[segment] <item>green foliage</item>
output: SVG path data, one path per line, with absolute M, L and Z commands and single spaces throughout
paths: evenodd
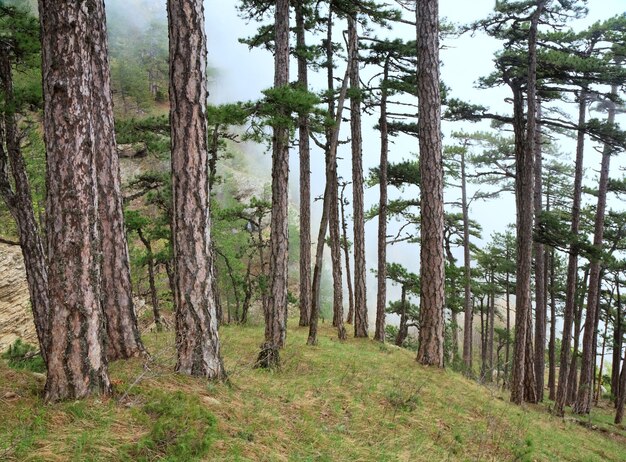
M 206 456 L 217 433 L 215 417 L 202 404 L 197 396 L 189 396 L 180 391 L 169 393 L 153 390 L 148 394 L 149 400 L 141 409 L 141 414 L 137 412 L 137 417 L 150 427 L 150 432 L 128 451 L 133 460 L 142 461 L 161 459 L 172 461 L 187 461 L 200 460 Z
M 2 354 L 2 359 L 7 360 L 9 366 L 14 369 L 42 373 L 46 372 L 46 366 L 37 348 L 29 344 L 25 343 L 20 339 L 17 339 L 9 348 L 6 352 Z

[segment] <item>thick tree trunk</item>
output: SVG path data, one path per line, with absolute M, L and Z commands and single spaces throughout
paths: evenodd
M 4 100 L 6 104 L 4 110 L 4 119 L 0 124 L 0 194 L 17 225 L 19 234 L 19 240 L 24 261 L 33 317 L 38 339 L 40 352 L 45 362 L 47 351 L 49 306 L 48 293 L 48 271 L 44 248 L 34 211 L 32 197 L 24 160 L 22 156 L 17 128 L 16 117 L 13 111 L 14 105 L 14 99 L 11 62 L 7 50 L 0 46 L 0 79 Z M 9 177 L 9 165 L 16 189 L 12 187 Z
M 311 204 L 310 169 L 310 146 L 308 120 L 307 115 L 301 115 L 298 122 L 299 136 L 300 182 L 300 293 L 299 301 L 300 305 L 300 311 L 299 326 L 308 326 L 311 312 Z M 304 89 L 308 89 L 308 66 L 306 57 L 305 22 L 303 7 L 303 0 L 298 0 L 296 8 L 296 49 L 298 56 L 298 84 Z
M 534 361 L 537 401 L 542 402 L 544 395 L 545 357 L 546 329 L 547 307 L 545 285 L 547 276 L 545 264 L 546 256 L 545 248 L 543 244 L 536 242 L 534 244 L 535 258 L 535 316 Z M 538 223 L 543 210 L 542 200 L 543 196 L 542 167 L 541 127 L 539 122 L 541 118 L 541 105 L 539 100 L 537 103 L 537 118 L 539 119 L 535 136 L 535 172 L 534 210 L 536 223 Z
M 94 146 L 96 157 L 96 162 L 102 249 L 102 305 L 106 319 L 107 335 L 107 356 L 109 360 L 124 359 L 137 356 L 145 352 L 138 330 L 136 314 L 133 302 L 128 248 L 125 231 L 119 160 L 115 135 L 113 115 L 113 107 L 104 2 L 96 1 L 90 13 L 92 23 L 91 27 L 92 61 L 93 94 Z
M 265 334 L 265 344 L 262 349 L 260 361 L 269 365 L 275 364 L 278 359 L 278 349 L 284 347 L 286 338 L 287 316 L 288 303 L 287 299 L 288 269 L 288 187 L 289 165 L 289 132 L 286 126 L 276 125 L 273 129 L 272 182 L 272 196 L 269 275 L 270 279 L 269 303 L 267 308 Z M 274 87 L 278 88 L 289 84 L 289 0 L 277 0 L 275 8 L 275 64 Z
M 356 19 L 350 16 L 348 20 L 349 32 L 349 53 L 350 85 L 352 90 L 351 103 L 351 144 L 352 160 L 353 214 L 354 264 L 355 318 L 354 326 L 355 332 L 355 337 L 368 337 L 368 315 L 366 293 L 366 270 L 364 220 L 363 176 L 362 157 L 361 112 L 360 84 L 358 54 L 359 46 Z M 384 334 L 384 318 L 382 330 Z M 377 333 L 379 322 L 377 318 Z
M 467 198 L 467 180 L 465 150 L 461 150 L 461 181 L 462 203 L 463 231 L 464 274 L 464 330 L 463 357 L 466 374 L 472 376 L 472 356 L 473 334 L 473 316 L 471 286 L 471 263 L 469 233 L 469 210 Z M 508 361 L 508 342 L 507 344 L 507 363 Z
M 379 204 L 378 227 L 378 256 L 377 279 L 377 291 L 376 328 L 374 339 L 379 341 L 384 342 L 385 332 L 386 289 L 387 291 L 386 276 L 386 270 L 387 260 L 386 256 L 387 238 L 387 203 L 388 199 L 387 188 L 388 153 L 389 149 L 389 139 L 387 117 L 387 104 L 388 92 L 387 88 L 389 71 L 389 56 L 385 62 L 383 73 L 380 108 L 379 128 L 381 141 L 379 191 L 380 191 Z
M 569 250 L 567 275 L 566 280 L 566 297 L 564 310 L 563 333 L 561 345 L 559 376 L 554 410 L 555 414 L 560 416 L 564 415 L 564 410 L 567 400 L 568 380 L 569 372 L 571 335 L 576 302 L 576 286 L 578 267 L 578 244 L 572 243 Z M 582 193 L 583 167 L 585 134 L 583 128 L 586 117 L 587 97 L 585 92 L 581 91 L 579 98 L 578 126 L 582 128 L 578 129 L 577 138 L 573 202 L 571 216 L 571 232 L 572 238 L 577 239 L 580 225 L 580 216 Z
M 94 122 L 93 80 L 92 71 L 93 62 L 91 41 L 93 21 L 90 5 L 81 2 L 63 3 L 39 0 L 39 8 L 42 31 L 42 63 L 44 106 L 44 125 L 47 153 L 47 198 L 46 215 L 48 219 L 48 280 L 50 315 L 50 330 L 47 351 L 47 378 L 45 388 L 45 401 L 81 398 L 96 393 L 107 395 L 111 390 L 107 369 L 105 342 L 105 322 L 101 304 L 101 257 L 96 159 L 94 130 L 100 126 Z
M 595 332 L 595 319 L 599 308 L 598 299 L 601 275 L 601 267 L 599 258 L 592 256 L 590 264 L 589 283 L 589 290 L 587 300 L 587 309 L 583 342 L 583 348 L 580 383 L 576 401 L 573 411 L 578 414 L 588 414 L 591 409 L 591 401 L 593 373 L 596 352 L 593 340 Z M 604 224 L 611 154 L 613 150 L 609 145 L 605 144 L 602 156 L 595 221 L 593 246 L 600 253 L 602 247 L 604 231 Z M 608 116 L 607 121 L 610 126 L 614 123 L 616 110 L 614 103 L 609 102 Z M 613 85 L 611 93 L 617 96 L 617 86 Z
M 170 41 L 170 116 L 172 147 L 171 161 L 173 202 L 172 237 L 174 257 L 177 362 L 176 372 L 219 380 L 226 378 L 220 352 L 215 301 L 215 295 L 212 290 L 211 254 L 206 104 L 207 95 L 206 80 L 206 37 L 204 31 L 204 14 L 202 0 L 168 0 L 169 33 Z
M 424 0 L 417 3 L 416 12 L 418 55 L 417 88 L 419 119 L 418 123 L 420 155 L 420 168 L 422 197 L 421 206 L 421 241 L 420 270 L 421 274 L 419 343 L 417 359 L 421 364 L 444 367 L 444 334 L 445 276 L 443 246 L 444 237 L 443 164 L 442 160 L 440 79 L 439 60 L 439 27 L 438 0 Z

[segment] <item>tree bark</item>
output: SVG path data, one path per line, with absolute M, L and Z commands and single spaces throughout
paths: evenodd
M 589 283 L 589 290 L 587 300 L 587 309 L 583 342 L 583 349 L 580 382 L 576 401 L 573 411 L 578 414 L 588 414 L 591 409 L 591 403 L 593 372 L 596 352 L 594 346 L 595 320 L 598 309 L 598 297 L 600 286 L 601 263 L 599 257 L 592 256 L 590 264 Z M 594 236 L 593 247 L 600 253 L 602 248 L 604 229 L 604 221 L 611 155 L 613 150 L 609 145 L 605 144 L 602 156 L 594 230 Z M 616 110 L 614 103 L 609 102 L 608 115 L 607 121 L 610 126 L 614 123 Z M 611 94 L 617 96 L 617 86 L 613 84 Z
M 471 284 L 471 263 L 469 233 L 469 210 L 467 198 L 467 184 L 466 163 L 465 150 L 461 150 L 461 181 L 462 203 L 463 234 L 464 272 L 464 332 L 463 357 L 466 374 L 472 376 L 472 356 L 473 334 L 473 318 Z M 508 361 L 508 345 L 507 347 L 507 363 Z
M 266 319 L 264 351 L 274 350 L 276 358 L 268 361 L 269 365 L 277 361 L 277 350 L 285 346 L 287 321 L 288 247 L 288 187 L 289 165 L 289 131 L 287 127 L 277 124 L 273 129 L 272 182 L 272 198 L 270 244 L 270 291 Z M 275 8 L 275 62 L 274 87 L 279 88 L 289 84 L 289 0 L 277 0 Z
M 620 376 L 620 381 L 619 390 L 618 396 L 616 402 L 616 411 L 615 424 L 621 424 L 623 420 L 624 414 L 624 409 L 626 401 L 626 356 L 622 362 L 622 368 Z
M 33 317 L 38 339 L 39 347 L 42 357 L 46 361 L 48 335 L 49 300 L 48 295 L 48 271 L 44 248 L 34 211 L 32 197 L 24 160 L 21 150 L 16 120 L 12 73 L 9 51 L 0 46 L 0 79 L 5 103 L 4 118 L 0 124 L 0 194 L 18 227 L 19 238 L 27 279 Z M 13 190 L 9 177 L 9 166 L 15 187 Z
M 379 202 L 378 229 L 378 257 L 377 280 L 377 303 L 376 328 L 374 339 L 383 342 L 385 337 L 385 326 L 386 292 L 387 288 L 386 279 L 386 268 L 387 260 L 386 256 L 387 238 L 387 203 L 388 199 L 387 188 L 388 153 L 389 149 L 389 139 L 387 117 L 387 107 L 388 91 L 387 87 L 389 72 L 389 57 L 387 57 L 384 64 L 381 94 L 379 127 L 381 140 L 379 189 L 380 193 Z
M 439 27 L 438 0 L 424 0 L 417 3 L 416 8 L 418 70 L 417 75 L 418 84 L 417 89 L 419 119 L 418 123 L 420 156 L 420 167 L 422 198 L 421 203 L 421 244 L 420 267 L 421 277 L 420 300 L 421 305 L 420 316 L 419 344 L 417 358 L 421 364 L 444 367 L 444 332 L 445 278 L 443 246 L 444 236 L 443 166 L 441 132 L 441 108 L 439 54 Z
M 495 279 L 493 270 L 491 270 L 490 278 L 491 292 L 489 296 L 488 318 L 487 357 L 488 375 L 487 379 L 490 383 L 492 381 L 493 373 L 494 341 L 494 333 L 495 311 L 495 291 L 494 287 Z
M 584 297 L 588 287 L 589 269 L 587 266 L 584 273 L 583 280 L 579 289 L 580 293 L 578 300 L 575 304 L 573 342 L 572 351 L 572 355 L 569 367 L 569 371 L 567 381 L 567 386 L 566 405 L 572 405 L 575 401 L 578 388 L 578 364 L 580 339 L 580 335 L 582 330 L 581 326 L 584 307 Z
M 531 313 L 531 290 L 530 279 L 532 263 L 532 243 L 533 213 L 532 200 L 534 192 L 534 177 L 535 136 L 537 116 L 536 106 L 537 38 L 537 28 L 546 0 L 539 0 L 530 22 L 528 45 L 527 114 L 526 126 L 524 126 L 524 108 L 522 91 L 518 83 L 513 83 L 514 101 L 514 126 L 516 145 L 516 178 L 515 182 L 517 221 L 517 266 L 516 299 L 515 342 L 511 387 L 511 402 L 521 404 L 525 398 L 533 398 L 531 384 L 535 382 L 532 356 L 531 333 L 528 325 L 532 324 Z M 532 380 L 528 379 L 532 374 Z
M 535 258 L 535 316 L 534 361 L 537 401 L 539 402 L 543 401 L 544 393 L 545 359 L 546 327 L 547 309 L 545 286 L 547 276 L 545 264 L 546 256 L 545 246 L 542 243 L 534 242 Z M 538 121 L 535 136 L 535 171 L 534 210 L 536 223 L 539 223 L 543 209 L 542 200 L 543 196 L 542 165 L 541 127 Z M 541 105 L 539 100 L 537 103 L 537 118 L 541 120 Z
M 611 389 L 616 403 L 619 395 L 620 383 L 620 374 L 619 376 L 621 354 L 623 342 L 622 319 L 622 312 L 619 272 L 616 272 L 615 278 L 616 294 L 616 313 L 614 327 L 612 366 Z
M 368 337 L 368 314 L 366 292 L 366 270 L 364 220 L 364 213 L 362 151 L 360 82 L 359 73 L 358 50 L 359 46 L 357 30 L 356 18 L 348 17 L 349 35 L 349 58 L 351 97 L 351 144 L 352 160 L 353 214 L 354 264 L 355 318 L 354 326 L 355 332 L 355 337 Z M 384 318 L 382 330 L 384 335 Z M 379 322 L 377 318 L 377 333 Z
M 570 355 L 571 334 L 575 311 L 576 299 L 576 286 L 578 267 L 578 243 L 570 244 L 566 282 L 566 295 L 564 311 L 563 333 L 561 345 L 559 376 L 554 411 L 556 415 L 563 416 L 567 398 Z M 582 127 L 578 130 L 577 137 L 573 201 L 571 216 L 571 233 L 574 240 L 578 237 L 580 222 L 580 216 L 582 193 L 583 167 L 585 134 L 582 128 L 586 118 L 587 97 L 585 92 L 581 91 L 579 98 L 578 126 Z
M 137 229 L 138 236 L 146 249 L 147 254 L 149 282 L 152 306 L 155 324 L 158 332 L 162 332 L 162 321 L 160 313 L 159 303 L 155 280 L 155 270 L 154 257 L 151 244 L 150 242 L 144 234 L 141 228 Z
M 556 398 L 556 319 L 555 268 L 555 251 L 552 247 L 550 258 L 550 274 L 549 278 L 550 290 L 550 328 L 549 351 L 549 374 L 548 378 L 549 398 L 553 402 Z
M 310 146 L 308 120 L 307 115 L 301 115 L 298 122 L 299 136 L 300 182 L 300 298 L 300 311 L 299 326 L 309 326 L 311 307 L 311 218 L 310 155 Z M 305 53 L 306 48 L 303 0 L 299 0 L 296 5 L 296 47 L 298 59 L 298 84 L 304 89 L 308 89 L 308 67 Z
M 91 394 L 110 395 L 111 389 L 107 368 L 105 322 L 101 304 L 101 257 L 98 192 L 94 130 L 100 126 L 94 121 L 94 83 L 92 74 L 93 58 L 90 38 L 93 33 L 92 2 L 63 3 L 40 0 L 39 7 L 42 35 L 42 63 L 44 106 L 44 126 L 47 154 L 47 194 L 46 215 L 48 219 L 48 291 L 50 311 L 50 332 L 47 348 L 47 378 L 45 388 L 45 401 L 53 401 L 81 398 Z
M 345 192 L 346 182 L 342 186 L 340 198 L 342 237 L 342 245 L 344 254 L 346 269 L 346 279 L 348 291 L 348 302 L 349 308 L 346 322 L 349 324 L 353 324 L 354 314 L 354 295 L 350 262 L 350 257 L 347 230 L 347 223 L 345 213 Z
M 217 326 L 215 295 L 212 290 L 211 251 L 209 201 L 208 154 L 206 107 L 207 92 L 206 83 L 206 38 L 204 30 L 204 13 L 202 0 L 168 0 L 169 33 L 170 41 L 170 115 L 172 152 L 171 159 L 173 204 L 172 213 L 172 237 L 174 260 L 177 362 L 175 370 L 179 373 L 203 377 L 214 380 L 225 379 L 225 372 L 221 357 Z
M 106 19 L 103 1 L 95 1 L 90 14 L 92 22 L 91 29 L 93 94 L 94 146 L 96 157 L 96 162 L 102 249 L 102 305 L 106 319 L 107 335 L 107 356 L 109 360 L 124 359 L 137 356 L 146 353 L 139 334 L 135 309 L 133 303 L 129 256 L 125 230 L 119 161 L 114 126 L 110 70 L 109 64 Z

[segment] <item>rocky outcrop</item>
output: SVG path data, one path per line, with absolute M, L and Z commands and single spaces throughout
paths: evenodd
M 19 246 L 11 246 L 0 244 L 0 352 L 4 351 L 18 338 L 30 344 L 37 345 L 37 339 L 31 311 L 29 294 L 21 251 Z

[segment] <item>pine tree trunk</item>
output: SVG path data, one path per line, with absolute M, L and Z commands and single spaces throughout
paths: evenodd
M 208 149 L 206 107 L 207 94 L 206 81 L 206 37 L 204 31 L 204 14 L 202 0 L 168 0 L 169 33 L 170 41 L 170 116 L 172 147 L 171 161 L 173 202 L 172 213 L 172 236 L 174 263 L 177 362 L 176 372 L 219 380 L 226 378 L 221 356 L 214 294 L 212 288 L 208 161 Z
M 148 269 L 149 283 L 153 313 L 156 328 L 158 332 L 162 332 L 162 321 L 160 313 L 159 303 L 155 280 L 155 270 L 154 257 L 151 244 L 144 234 L 141 228 L 137 229 L 138 236 L 147 251 Z
M 584 298 L 588 286 L 589 270 L 588 266 L 585 271 L 582 283 L 579 289 L 580 293 L 578 300 L 575 305 L 573 342 L 572 353 L 567 381 L 567 386 L 566 405 L 573 405 L 576 398 L 578 387 L 578 364 L 580 339 L 582 319 L 584 307 Z
M 440 76 L 439 63 L 439 27 L 438 0 L 424 0 L 417 3 L 416 12 L 418 55 L 417 88 L 419 119 L 418 123 L 420 159 L 421 191 L 421 244 L 420 267 L 421 277 L 420 300 L 421 305 L 420 316 L 419 344 L 417 358 L 421 364 L 444 367 L 444 329 L 445 279 L 443 245 L 444 238 L 443 167 L 442 157 Z
M 343 183 L 340 198 L 340 203 L 342 235 L 342 245 L 344 254 L 346 269 L 346 280 L 348 291 L 348 302 L 349 308 L 346 322 L 349 324 L 353 324 L 354 314 L 354 295 L 350 262 L 349 243 L 347 233 L 347 223 L 345 213 L 345 191 L 346 183 Z
M 588 414 L 591 409 L 591 401 L 593 370 L 596 352 L 594 347 L 595 321 L 599 307 L 598 299 L 600 286 L 601 272 L 600 259 L 592 256 L 590 264 L 589 283 L 589 290 L 587 300 L 587 309 L 583 341 L 583 347 L 580 382 L 576 402 L 574 406 L 574 412 L 578 414 Z M 593 247 L 600 253 L 602 248 L 604 229 L 604 223 L 610 164 L 610 160 L 613 150 L 609 145 L 605 144 L 602 156 L 594 232 Z M 615 120 L 616 107 L 614 103 L 609 103 L 607 123 L 611 126 Z M 617 86 L 613 85 L 611 93 L 617 96 Z
M 620 289 L 620 285 L 619 272 L 617 272 L 615 277 L 616 295 L 616 313 L 613 333 L 614 331 L 613 344 L 612 366 L 611 389 L 616 404 L 617 402 L 617 398 L 619 394 L 620 382 L 619 377 L 621 353 L 623 344 L 622 317 L 622 311 Z
M 544 389 L 545 361 L 546 327 L 547 307 L 545 286 L 547 274 L 545 265 L 546 255 L 545 247 L 542 243 L 534 242 L 535 260 L 535 329 L 534 360 L 537 400 L 539 402 L 543 401 Z M 539 223 L 543 211 L 542 200 L 543 195 L 541 129 L 540 123 L 538 122 L 536 131 L 535 150 L 535 172 L 534 210 L 536 223 Z M 537 103 L 537 118 L 541 120 L 541 104 L 539 100 Z
M 609 326 L 608 317 L 608 310 L 607 308 L 606 318 L 604 322 L 605 326 L 605 330 L 602 339 L 602 345 L 600 359 L 600 363 L 598 369 L 598 373 L 596 385 L 596 392 L 594 400 L 596 407 L 601 396 L 601 391 L 603 374 L 602 374 L 604 363 L 604 359 L 606 348 L 606 342 L 608 331 L 608 324 Z M 611 295 L 611 300 L 613 297 L 613 292 Z M 598 328 L 596 323 L 596 333 Z M 598 316 L 598 322 L 600 317 Z M 597 345 L 597 338 L 596 343 Z
M 311 312 L 311 204 L 310 169 L 310 146 L 308 120 L 307 115 L 301 115 L 298 122 L 299 135 L 300 183 L 300 298 L 300 311 L 299 326 L 308 326 Z M 296 47 L 298 55 L 298 84 L 304 89 L 308 89 L 308 67 L 305 53 L 306 49 L 304 15 L 303 7 L 304 1 L 298 0 L 296 8 Z
M 14 97 L 12 75 L 12 68 L 8 51 L 4 47 L 0 47 L 0 80 L 5 103 L 4 114 L 4 120 L 0 124 L 0 194 L 17 225 L 19 234 L 19 238 L 27 279 L 33 317 L 38 339 L 40 352 L 45 362 L 47 352 L 49 307 L 48 294 L 48 272 L 44 248 L 34 211 L 32 197 L 24 160 L 22 156 L 16 122 L 16 117 L 13 112 L 14 104 Z M 14 181 L 15 189 L 11 185 L 8 172 L 9 166 Z
M 271 217 L 269 274 L 270 278 L 270 290 L 266 321 L 264 351 L 274 351 L 275 359 L 267 357 L 269 366 L 277 361 L 277 350 L 285 346 L 287 321 L 288 245 L 288 185 L 289 163 L 289 132 L 287 127 L 278 124 L 273 129 L 272 182 L 272 202 Z M 275 64 L 274 87 L 279 88 L 289 84 L 289 0 L 277 0 L 275 8 Z
M 620 377 L 619 391 L 618 396 L 616 400 L 616 411 L 615 424 L 621 424 L 623 420 L 624 414 L 624 409 L 626 401 L 626 356 L 622 362 L 622 367 Z
M 488 365 L 487 374 L 487 381 L 491 382 L 493 375 L 494 340 L 495 305 L 495 294 L 493 291 L 495 281 L 494 274 L 493 270 L 491 270 L 490 279 L 490 283 L 492 287 L 492 291 L 489 297 L 489 303 L 488 320 L 489 324 L 487 342 L 487 367 Z
M 359 48 L 356 19 L 350 16 L 348 20 L 349 34 L 349 61 L 350 85 L 352 90 L 351 103 L 351 144 L 352 160 L 353 212 L 354 268 L 355 312 L 355 337 L 368 337 L 368 314 L 366 294 L 366 270 L 364 220 L 363 176 L 362 157 L 361 110 L 360 86 L 358 52 Z M 382 329 L 384 334 L 384 324 Z
M 473 316 L 471 286 L 471 263 L 469 233 L 469 210 L 467 198 L 467 180 L 465 151 L 461 150 L 461 181 L 462 203 L 463 233 L 464 273 L 464 330 L 463 357 L 466 374 L 472 376 Z M 508 342 L 507 344 L 507 363 L 508 361 Z
M 532 384 L 534 384 L 534 373 L 532 356 L 531 331 L 528 326 L 532 324 L 531 296 L 532 246 L 534 177 L 535 136 L 537 117 L 536 81 L 537 65 L 537 26 L 547 0 L 539 0 L 531 18 L 529 32 L 528 45 L 527 120 L 524 127 L 524 105 L 522 91 L 518 83 L 513 83 L 514 97 L 514 126 L 516 145 L 516 178 L 515 182 L 517 221 L 517 265 L 515 343 L 511 387 L 511 401 L 520 405 L 525 397 L 532 399 Z
M 551 250 L 550 265 L 550 291 L 550 328 L 549 351 L 549 374 L 548 379 L 549 399 L 553 401 L 556 399 L 556 320 L 556 312 L 555 261 L 555 251 L 553 247 Z
M 101 257 L 96 159 L 94 130 L 100 126 L 93 121 L 93 99 L 94 85 L 92 74 L 93 58 L 90 38 L 94 32 L 91 8 L 83 2 L 62 3 L 40 0 L 39 6 L 42 35 L 42 63 L 44 106 L 44 125 L 47 153 L 47 198 L 46 215 L 48 219 L 48 289 L 50 312 L 50 330 L 47 351 L 47 378 L 45 388 L 45 401 L 54 401 L 81 398 L 91 394 L 109 395 L 111 389 L 108 373 L 105 345 L 105 322 L 101 304 Z
M 387 281 L 386 270 L 387 260 L 386 256 L 387 238 L 387 204 L 388 200 L 387 187 L 388 154 L 389 148 L 389 139 L 387 117 L 387 105 L 388 91 L 386 87 L 388 83 L 389 65 L 389 57 L 387 57 L 384 67 L 381 94 L 379 127 L 381 140 L 379 189 L 380 193 L 379 202 L 378 227 L 378 257 L 377 280 L 377 307 L 376 328 L 374 339 L 382 342 L 384 341 L 386 298 Z
M 90 13 L 92 23 L 91 27 L 93 95 L 94 143 L 96 162 L 102 249 L 102 305 L 106 319 L 107 335 L 107 356 L 109 360 L 124 359 L 137 356 L 146 353 L 139 334 L 135 309 L 133 303 L 129 256 L 125 230 L 119 161 L 114 126 L 110 70 L 109 66 L 106 21 L 104 2 L 96 1 Z
M 566 284 L 566 297 L 564 310 L 563 333 L 561 345 L 559 376 L 554 411 L 557 416 L 564 416 L 564 408 L 568 399 L 568 383 L 570 356 L 571 335 L 575 312 L 576 298 L 576 286 L 578 267 L 578 248 L 576 244 L 570 244 Z M 578 130 L 577 138 L 573 202 L 571 216 L 571 232 L 572 238 L 576 239 L 579 233 L 582 192 L 583 168 L 585 134 L 582 128 Z M 586 118 L 587 96 L 582 90 L 579 96 L 578 126 L 583 128 Z
M 403 284 L 401 295 L 401 309 L 400 322 L 397 335 L 395 341 L 395 345 L 402 347 L 406 338 L 408 334 L 408 325 L 407 327 L 408 320 L 406 302 L 406 288 Z
M 338 337 L 342 340 L 346 340 L 346 334 L 343 317 L 343 281 L 341 261 L 341 239 L 340 230 L 339 207 L 338 180 L 336 153 L 331 161 L 329 182 L 330 186 L 329 230 L 333 280 L 333 326 L 338 329 Z

